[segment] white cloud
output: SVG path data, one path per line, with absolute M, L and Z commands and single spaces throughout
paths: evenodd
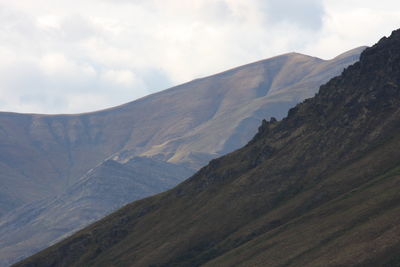
M 51 78 L 58 76 L 63 76 L 67 78 L 75 79 L 80 76 L 87 77 L 91 77 L 96 75 L 96 71 L 89 65 L 85 64 L 79 65 L 75 62 L 70 59 L 66 58 L 64 54 L 58 53 L 51 53 L 45 55 L 39 59 L 38 64 L 41 69 L 43 73 Z
M 360 45 L 370 45 L 400 25 L 400 4 L 392 0 L 371 1 L 349 0 L 345 1 L 329 0 L 148 0 L 87 0 L 78 2 L 41 0 L 0 0 L 0 110 L 27 112 L 81 112 L 104 108 L 127 102 L 152 92 L 202 76 L 209 75 L 226 69 L 286 52 L 295 51 L 328 58 Z
M 135 74 L 128 70 L 108 70 L 103 74 L 103 78 L 107 83 L 107 81 L 119 85 L 127 87 L 140 88 L 138 89 L 144 88 L 144 86 L 143 82 L 134 75 Z
M 323 22 L 323 27 L 319 34 L 320 36 L 316 43 L 309 44 L 307 48 L 304 52 L 327 58 L 332 57 L 343 51 L 362 45 L 372 45 L 385 35 L 390 35 L 390 32 L 400 27 L 400 2 L 391 0 L 373 1 L 367 0 L 363 1 L 357 0 L 340 1 L 332 0 L 325 0 L 325 14 Z

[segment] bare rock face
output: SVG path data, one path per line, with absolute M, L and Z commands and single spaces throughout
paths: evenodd
M 100 217 L 127 203 L 165 190 L 184 180 L 212 159 L 232 151 L 246 144 L 254 135 L 262 119 L 266 117 L 283 118 L 291 107 L 316 93 L 319 86 L 340 73 L 344 68 L 358 60 L 363 47 L 349 51 L 331 60 L 326 60 L 294 53 L 287 54 L 247 65 L 181 85 L 114 108 L 91 113 L 71 115 L 52 115 L 0 113 L 0 216 L 0 260 L 7 264 L 18 258 L 29 255 Z M 141 159 L 143 164 L 131 165 Z

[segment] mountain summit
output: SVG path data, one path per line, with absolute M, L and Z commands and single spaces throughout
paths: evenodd
M 390 37 L 381 39 L 377 44 L 363 52 L 359 62 L 349 67 L 340 75 L 321 87 L 319 93 L 290 110 L 288 116 L 280 121 L 272 120 L 264 121 L 255 137 L 244 147 L 223 157 L 213 160 L 192 177 L 170 191 L 132 203 L 61 242 L 14 266 L 303 266 L 400 266 L 400 228 L 398 224 L 400 217 L 400 31 L 394 31 Z

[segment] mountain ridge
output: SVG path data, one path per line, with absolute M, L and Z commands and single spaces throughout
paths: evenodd
M 14 266 L 233 266 L 291 266 L 375 266 L 373 263 L 399 265 L 400 259 L 393 252 L 400 244 L 400 239 L 394 237 L 400 235 L 400 228 L 396 225 L 400 209 L 398 187 L 400 183 L 399 163 L 400 136 L 399 132 L 400 124 L 400 29 L 361 54 L 360 61 L 349 67 L 340 75 L 321 87 L 318 94 L 293 108 L 282 121 L 264 121 L 257 135 L 243 148 L 212 161 L 193 176 L 172 190 L 132 203 L 61 242 Z M 386 254 L 391 257 L 383 259 Z
M 240 66 L 231 68 L 214 74 L 203 77 L 197 78 L 172 87 L 158 92 L 155 92 L 126 103 L 111 107 L 97 110 L 93 111 L 78 113 L 65 113 L 47 114 L 24 112 L 0 111 L 1 114 L 18 115 L 35 115 L 43 117 L 72 116 L 89 115 L 94 113 L 98 113 L 110 111 L 114 109 L 118 109 L 125 106 L 129 105 L 137 101 L 143 101 L 147 98 L 151 97 L 154 95 L 164 92 L 168 90 L 173 90 L 177 87 L 184 86 L 192 82 L 213 77 L 234 71 L 236 71 L 254 64 L 262 63 L 269 60 L 276 58 L 288 56 L 300 56 L 306 58 L 315 59 L 318 61 L 323 61 L 327 62 L 335 59 L 344 58 L 350 55 L 351 56 L 357 55 L 359 51 L 365 50 L 368 46 L 360 46 L 342 53 L 330 59 L 323 59 L 318 57 L 312 56 L 297 52 L 290 52 L 264 59 L 245 64 Z
M 12 198 L 10 207 L 0 211 L 0 215 L 16 206 L 44 197 L 61 192 L 89 170 L 107 158 L 116 153 L 132 154 L 132 156 L 148 156 L 168 157 L 168 153 L 176 153 L 175 144 L 171 151 L 156 150 L 157 146 L 190 132 L 195 127 L 207 122 L 222 97 L 233 99 L 242 98 L 241 102 L 228 100 L 221 107 L 226 110 L 226 114 L 238 107 L 244 107 L 244 102 L 253 98 L 257 89 L 250 86 L 258 86 L 263 70 L 259 69 L 259 73 L 248 77 L 251 83 L 237 85 L 232 81 L 228 90 L 225 80 L 221 80 L 219 88 L 212 86 L 213 82 L 204 78 L 194 83 L 189 83 L 113 108 L 98 112 L 73 115 L 32 115 L 13 113 L 0 113 L 0 144 L 7 158 L 2 157 L 0 162 L 3 172 L 0 171 L 0 181 L 9 188 L 7 192 L 1 190 L 0 198 Z M 188 147 L 175 162 L 193 161 L 192 166 L 198 168 L 215 156 L 214 146 L 223 146 L 215 142 L 202 152 L 203 144 L 198 144 L 200 154 L 212 154 L 204 159 L 190 159 Z M 343 67 L 356 59 L 362 48 L 358 48 L 346 63 L 340 63 L 325 73 L 311 88 L 315 91 L 319 81 L 324 80 L 329 76 L 341 71 Z M 266 111 L 262 111 L 260 115 L 253 114 L 250 103 L 245 116 L 254 117 L 246 128 L 248 132 L 253 131 Z M 278 115 L 309 94 L 299 94 L 291 99 L 283 99 L 286 107 L 271 116 Z M 182 94 L 187 103 L 178 109 L 176 101 Z M 229 137 L 235 129 L 230 126 L 228 132 L 220 135 L 221 140 Z M 242 119 L 237 114 L 229 119 L 238 125 Z M 216 96 L 213 101 L 207 96 L 219 90 L 220 97 Z M 250 70 L 239 77 L 232 76 L 233 80 L 252 74 Z M 258 100 L 259 109 L 268 104 Z M 12 181 L 21 181 L 17 189 Z M 22 188 L 30 188 L 30 192 L 37 190 L 32 194 Z M 30 177 L 41 178 L 34 182 Z M 237 94 L 227 94 L 236 90 Z M 39 185 L 48 184 L 46 188 Z M 210 127 L 220 130 L 211 124 Z M 244 139 L 252 137 L 245 135 Z M 11 191 L 13 196 L 7 193 Z
M 0 199 L 3 189 L 9 186 L 7 193 L 12 192 L 17 196 L 31 197 L 19 208 L 15 207 L 0 218 L 0 264 L 7 265 L 14 260 L 31 254 L 47 246 L 59 238 L 75 231 L 96 219 L 109 213 L 116 203 L 122 206 L 130 201 L 160 192 L 168 187 L 142 187 L 151 180 L 171 187 L 188 177 L 211 159 L 232 151 L 250 140 L 263 118 L 270 115 L 279 119 L 284 117 L 288 109 L 305 98 L 314 95 L 320 84 L 342 71 L 344 67 L 358 59 L 362 47 L 350 51 L 337 60 L 323 60 L 301 55 L 277 56 L 270 60 L 265 60 L 181 85 L 110 110 L 80 115 L 42 115 L 0 114 L 0 124 L 8 136 L 0 136 L 0 145 L 4 150 L 11 170 L 0 168 L 0 180 L 4 185 L 0 191 Z M 135 165 L 134 176 L 127 172 L 125 166 L 131 159 L 148 159 L 149 164 Z M 148 172 L 152 168 L 150 162 L 156 163 L 156 170 L 160 170 L 163 162 L 172 168 L 165 168 L 165 172 Z M 135 194 L 113 184 L 113 178 Z M 97 189 L 109 186 L 102 197 L 97 193 Z M 117 168 L 110 172 L 109 162 L 115 162 Z M 80 183 L 86 177 L 92 177 L 89 184 Z M 16 173 L 12 180 L 7 180 L 12 170 Z M 73 219 L 59 220 L 70 215 Z M 137 188 L 145 189 L 139 194 Z M 96 201 L 101 204 L 101 208 L 96 206 Z M 96 176 L 89 172 L 94 169 Z

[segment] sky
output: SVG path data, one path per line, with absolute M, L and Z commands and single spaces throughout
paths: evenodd
M 102 109 L 125 103 L 155 92 L 198 78 L 214 74 L 228 69 L 288 52 L 296 52 L 329 59 L 355 47 L 375 44 L 381 37 L 390 35 L 391 31 L 400 27 L 400 1 L 396 0 L 193 0 L 82 0 L 78 1 L 64 0 L 0 0 L 0 111 L 53 114 L 58 113 L 79 113 Z

